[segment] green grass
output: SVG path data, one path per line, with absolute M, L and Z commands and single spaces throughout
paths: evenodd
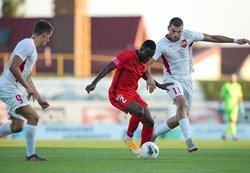
M 38 141 L 36 150 L 38 154 L 49 159 L 47 162 L 28 162 L 24 160 L 25 152 L 25 141 L 5 140 L 0 140 L 0 172 L 17 173 L 27 173 L 31 172 L 36 173 L 87 173 L 162 173 L 233 173 L 240 173 L 247 172 L 250 167 L 250 141 L 195 141 L 199 147 L 199 151 L 194 153 L 188 153 L 185 148 L 184 142 L 179 140 L 158 140 L 157 143 L 160 149 L 160 154 L 157 160 L 144 160 L 136 159 L 135 155 L 129 152 L 125 145 L 122 141 L 94 140 L 74 140 L 52 141 Z

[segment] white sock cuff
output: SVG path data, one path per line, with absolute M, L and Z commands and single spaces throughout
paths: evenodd
M 10 126 L 11 123 L 9 121 L 8 123 L 2 124 L 0 127 L 0 137 L 11 134 L 13 133 Z
M 34 138 L 36 133 L 36 128 L 37 126 L 26 124 L 26 138 Z
M 11 126 L 10 127 L 11 123 L 9 121 L 7 124 L 6 122 L 6 127 L 8 131 L 12 133 Z
M 25 133 L 26 141 L 26 154 L 27 156 L 31 156 L 31 155 L 35 154 L 35 144 L 36 128 L 38 126 L 34 125 L 26 124 L 26 135 Z
M 132 138 L 126 134 L 125 134 L 124 138 L 125 140 L 129 140 L 134 139 Z
M 188 118 L 185 118 L 181 119 L 178 121 L 180 123 L 178 124 L 187 123 L 189 124 L 189 119 Z
M 37 126 L 35 125 L 26 124 L 26 127 L 29 128 L 35 129 Z
M 157 127 L 156 127 L 154 131 L 154 135 L 158 136 L 162 134 L 166 133 L 172 129 L 168 126 L 167 122 L 165 122 L 161 124 Z
M 191 131 L 190 124 L 188 118 L 184 118 L 178 121 L 179 123 L 179 125 L 185 139 L 186 140 L 190 138 L 191 138 Z

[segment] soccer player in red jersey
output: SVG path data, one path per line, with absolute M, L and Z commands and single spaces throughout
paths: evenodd
M 134 133 L 138 126 L 140 122 L 143 124 L 141 135 L 141 145 L 146 142 L 150 141 L 152 136 L 154 123 L 146 103 L 140 96 L 137 92 L 138 86 L 138 81 L 142 78 L 147 79 L 147 75 L 145 73 L 148 66 L 148 61 L 151 59 L 155 52 L 156 46 L 154 41 L 150 40 L 145 40 L 139 50 L 127 50 L 121 53 L 106 66 L 97 76 L 92 83 L 86 86 L 86 90 L 88 93 L 94 90 L 97 84 L 102 78 L 115 69 L 116 71 L 111 85 L 109 89 L 109 99 L 112 105 L 125 113 L 130 113 L 131 117 L 129 123 L 127 134 L 125 135 L 124 140 L 130 149 L 130 151 L 139 155 L 140 149 L 136 144 L 133 139 Z M 167 90 L 167 87 L 173 83 L 160 84 L 156 81 L 156 86 L 164 90 Z

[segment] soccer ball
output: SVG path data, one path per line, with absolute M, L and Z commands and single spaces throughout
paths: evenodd
M 159 153 L 159 149 L 157 145 L 153 142 L 147 142 L 143 144 L 140 149 L 140 154 L 143 159 L 156 159 L 158 157 Z

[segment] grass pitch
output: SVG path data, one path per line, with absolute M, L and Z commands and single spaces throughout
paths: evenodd
M 102 173 L 186 173 L 244 173 L 249 172 L 250 164 L 250 141 L 195 141 L 199 147 L 199 151 L 194 153 L 188 153 L 186 150 L 184 141 L 176 140 L 157 140 L 157 144 L 160 149 L 160 153 L 158 159 L 154 160 L 143 160 L 137 159 L 135 155 L 130 153 L 123 141 L 95 140 L 73 140 L 51 141 L 38 141 L 36 151 L 38 155 L 48 158 L 49 160 L 45 162 L 35 161 L 37 162 L 29 162 L 25 160 L 25 141 L 7 140 L 0 140 L 0 173 L 30 173 L 28 172 L 37 173 Z

